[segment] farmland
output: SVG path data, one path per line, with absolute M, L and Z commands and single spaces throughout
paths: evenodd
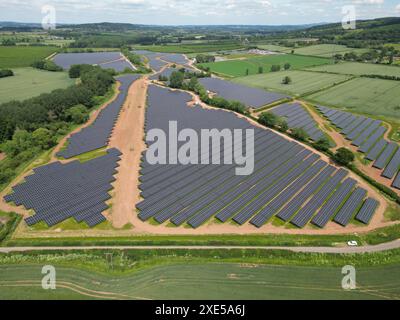
M 295 54 L 304 55 L 323 57 L 331 58 L 332 57 L 336 54 L 342 54 L 354 52 L 354 53 L 359 54 L 363 53 L 368 51 L 368 49 L 363 49 L 349 48 L 345 46 L 341 45 L 329 44 L 323 44 L 319 45 L 316 45 L 303 47 L 299 48 L 295 48 L 294 51 Z
M 399 297 L 399 266 L 396 262 L 396 250 L 388 253 L 367 254 L 363 256 L 347 255 L 303 254 L 253 250 L 233 250 L 229 251 L 217 250 L 191 251 L 187 250 L 154 250 L 146 252 L 139 250 L 134 251 L 112 252 L 112 263 L 103 252 L 93 252 L 50 253 L 46 254 L 36 253 L 0 255 L 0 299 L 159 299 L 311 299 L 391 299 Z M 55 266 L 57 273 L 57 290 L 41 290 L 41 267 L 48 262 Z M 342 277 L 341 269 L 346 263 L 357 265 L 357 290 L 346 291 L 341 288 Z M 366 264 L 367 260 L 377 262 L 376 266 L 369 268 Z M 385 264 L 376 261 L 386 261 Z
M 70 79 L 67 73 L 63 72 L 54 72 L 42 71 L 31 68 L 20 68 L 18 69 L 14 69 L 15 76 L 7 78 L 0 79 L 0 103 L 7 102 L 13 100 L 24 100 L 44 93 L 48 93 L 53 90 L 67 87 L 74 84 L 74 80 Z
M 252 75 L 259 73 L 259 67 L 263 68 L 263 72 L 269 72 L 273 65 L 280 65 L 283 70 L 284 64 L 288 63 L 291 65 L 291 69 L 299 69 L 314 66 L 322 65 L 331 63 L 330 59 L 311 57 L 287 54 L 283 54 L 281 55 L 274 55 L 238 60 L 234 60 L 201 64 L 202 67 L 210 68 L 211 71 L 224 76 L 235 77 L 246 76 L 247 74 Z
M 341 107 L 349 111 L 353 111 L 357 113 L 363 113 L 378 116 L 384 116 L 389 118 L 400 119 L 400 111 L 399 107 L 400 103 L 400 98 L 399 94 L 400 86 L 400 82 L 387 80 L 362 78 L 358 78 L 327 90 L 309 96 L 307 99 L 322 104 Z
M 297 95 L 301 95 L 319 90 L 347 80 L 350 76 L 318 73 L 315 73 L 303 71 L 283 71 L 279 72 L 237 78 L 233 80 L 234 82 L 250 86 L 274 90 L 285 93 Z M 292 80 L 292 83 L 288 84 L 283 84 L 282 81 L 285 76 L 289 76 Z
M 0 46 L 0 68 L 18 68 L 31 66 L 34 61 L 46 58 L 57 51 L 57 47 L 45 46 L 28 47 L 26 46 L 12 46 L 10 47 Z
M 135 45 L 134 48 L 136 50 L 146 50 L 154 52 L 171 53 L 184 53 L 182 54 L 191 53 L 201 53 L 208 52 L 223 51 L 239 49 L 244 48 L 241 44 L 229 42 L 225 43 L 221 43 L 205 43 L 195 44 L 173 45 L 163 45 L 145 46 Z
M 400 67 L 383 65 L 365 63 L 347 62 L 340 63 L 333 65 L 327 65 L 310 68 L 309 70 L 314 71 L 326 72 L 333 73 L 355 75 L 368 75 L 391 76 L 400 77 Z

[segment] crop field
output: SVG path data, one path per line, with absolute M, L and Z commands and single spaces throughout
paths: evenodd
M 53 53 L 57 51 L 57 47 L 45 46 L 30 47 L 26 46 L 14 46 L 8 47 L 4 46 L 0 46 L 0 68 L 15 68 L 26 67 L 31 66 L 32 63 L 37 60 L 43 59 L 49 56 Z
M 210 52 L 223 51 L 234 50 L 243 48 L 243 46 L 237 43 L 201 43 L 199 44 L 172 45 L 152 46 L 143 46 L 135 45 L 134 48 L 136 50 L 146 50 L 154 52 L 173 53 L 199 53 Z
M 0 103 L 7 102 L 13 100 L 23 100 L 37 96 L 43 93 L 48 93 L 55 89 L 66 88 L 69 86 L 74 84 L 74 80 L 70 79 L 67 73 L 63 72 L 53 72 L 43 71 L 31 68 L 22 68 L 18 69 L 14 69 L 14 76 L 0 79 Z
M 321 89 L 329 87 L 337 83 L 340 83 L 350 78 L 350 76 L 308 72 L 304 71 L 283 71 L 279 72 L 242 77 L 233 79 L 232 81 L 245 85 L 272 90 L 295 95 L 303 95 L 307 93 L 314 92 Z M 286 85 L 281 82 L 287 75 L 292 79 L 292 83 Z
M 346 63 L 340 63 L 333 65 L 328 65 L 320 66 L 309 69 L 309 70 L 314 71 L 328 72 L 333 73 L 355 75 L 372 75 L 389 76 L 393 76 L 400 77 L 400 67 L 384 65 L 373 64 L 367 63 L 345 62 Z
M 357 78 L 335 87 L 309 96 L 307 99 L 314 101 L 323 105 L 327 105 L 336 106 L 351 111 L 379 116 L 383 116 L 398 119 L 400 118 L 400 97 L 398 93 L 400 92 L 400 82 L 387 80 L 362 78 Z
M 253 265 L 226 263 L 210 263 L 192 264 L 173 264 L 165 266 L 158 266 L 139 271 L 131 275 L 108 275 L 71 268 L 56 265 L 57 275 L 57 290 L 41 290 L 41 266 L 29 265 L 4 265 L 0 267 L 0 299 L 130 299 L 134 300 L 153 299 L 170 299 L 174 300 L 185 299 L 240 299 L 244 300 L 253 299 L 265 299 L 269 300 L 292 299 L 312 300 L 317 299 L 398 299 L 400 295 L 400 269 L 398 265 L 372 268 L 357 268 L 357 281 L 359 288 L 353 291 L 346 291 L 341 288 L 342 273 L 341 268 L 327 267 L 308 267 Z
M 199 64 L 204 67 L 209 67 L 211 71 L 225 76 L 234 77 L 247 76 L 247 69 L 249 75 L 259 74 L 259 68 L 262 67 L 264 72 L 269 73 L 272 65 L 279 65 L 283 68 L 284 64 L 290 63 L 292 69 L 299 69 L 314 66 L 322 65 L 332 63 L 329 59 L 324 58 L 300 56 L 300 55 L 283 54 L 281 55 L 274 55 L 250 58 L 249 59 L 226 61 L 211 63 Z
M 299 48 L 295 48 L 295 54 L 304 55 L 314 56 L 325 57 L 329 58 L 334 56 L 336 54 L 342 54 L 354 52 L 354 53 L 359 54 L 363 53 L 368 51 L 368 49 L 364 49 L 350 48 L 342 45 L 328 44 L 323 44 L 319 45 L 316 45 Z

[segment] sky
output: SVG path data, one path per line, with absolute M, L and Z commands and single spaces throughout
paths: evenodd
M 253 25 L 286 25 L 307 24 L 325 22 L 340 22 L 345 14 L 342 12 L 344 6 L 354 6 L 357 19 L 370 19 L 380 17 L 395 16 L 400 17 L 400 0 L 102 0 L 0 0 L 0 21 L 32 22 L 41 23 L 45 15 L 42 10 L 46 4 L 55 8 L 56 23 L 79 23 L 114 22 L 140 24 L 175 25 L 219 25 L 230 24 Z

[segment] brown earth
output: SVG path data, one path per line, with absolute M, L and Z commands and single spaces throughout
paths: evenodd
M 115 181 L 114 186 L 112 202 L 112 207 L 110 210 L 109 218 L 115 228 L 120 228 L 129 223 L 133 223 L 136 215 L 135 206 L 140 201 L 139 176 L 141 154 L 145 147 L 144 138 L 144 127 L 145 115 L 146 97 L 148 82 L 147 78 L 143 78 L 138 80 L 130 87 L 127 98 L 120 114 L 119 119 L 113 131 L 109 144 L 110 147 L 118 148 L 122 153 L 121 159 Z
M 6 155 L 5 153 L 1 153 L 0 151 L 0 161 L 4 159 L 5 159 Z

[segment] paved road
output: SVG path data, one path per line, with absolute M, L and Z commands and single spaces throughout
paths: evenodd
M 400 239 L 395 241 L 373 246 L 353 247 L 285 247 L 263 246 L 80 246 L 42 247 L 0 247 L 0 253 L 20 252 L 37 251 L 55 251 L 53 250 L 61 251 L 84 250 L 137 250 L 172 249 L 186 249 L 197 250 L 220 249 L 228 250 L 231 249 L 250 249 L 273 250 L 283 250 L 295 252 L 312 253 L 334 253 L 338 254 L 361 253 L 367 253 L 380 252 L 400 248 Z

